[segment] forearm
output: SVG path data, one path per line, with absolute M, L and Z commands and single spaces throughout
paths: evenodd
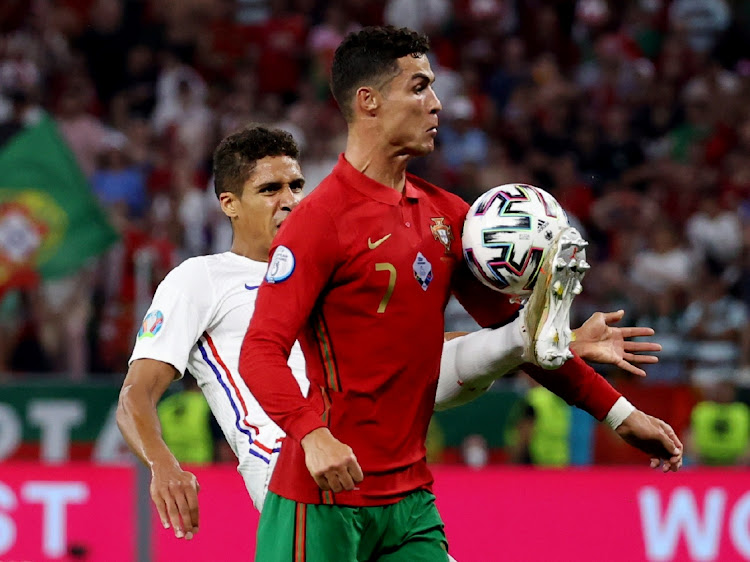
M 442 410 L 458 406 L 473 400 L 487 390 L 496 379 L 514 370 L 524 362 L 523 356 L 524 344 L 521 331 L 516 325 L 520 320 L 515 321 L 496 329 L 485 329 L 452 339 L 444 343 L 441 360 L 440 376 L 437 387 L 435 410 Z
M 606 380 L 577 356 L 575 356 L 558 369 L 552 370 L 546 370 L 531 364 L 525 364 L 523 368 L 532 378 L 562 398 L 568 403 L 584 410 L 600 421 L 604 420 L 621 395 L 618 391 L 611 386 Z
M 251 392 L 268 416 L 289 436 L 299 441 L 312 430 L 326 425 L 321 418 L 321 412 L 316 411 L 310 400 L 303 395 L 287 363 L 288 351 L 268 339 L 262 329 L 256 329 L 251 325 L 242 346 L 239 365 L 239 372 Z M 310 395 L 314 395 L 314 387 L 311 386 Z
M 162 437 L 161 426 L 156 408 L 156 404 L 147 391 L 134 385 L 124 385 L 121 391 L 116 416 L 118 426 L 130 450 L 148 467 L 158 464 L 171 463 L 177 465 L 179 463 L 167 446 Z
M 516 325 L 523 320 L 517 318 L 504 326 L 494 329 L 485 329 L 446 341 L 443 348 L 440 374 L 436 396 L 435 410 L 441 411 L 467 403 L 484 393 L 496 379 L 514 370 L 523 364 L 524 343 L 521 329 Z M 533 378 L 569 403 L 583 409 L 601 421 L 605 421 L 615 429 L 635 409 L 609 383 L 580 358 L 576 356 L 557 370 L 546 370 L 531 364 L 524 365 L 524 369 Z

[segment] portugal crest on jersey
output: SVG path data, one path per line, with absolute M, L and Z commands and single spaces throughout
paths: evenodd
M 431 218 L 434 224 L 430 225 L 430 228 L 434 238 L 444 246 L 446 254 L 450 253 L 451 242 L 455 239 L 454 238 L 451 225 L 444 224 L 445 217 Z

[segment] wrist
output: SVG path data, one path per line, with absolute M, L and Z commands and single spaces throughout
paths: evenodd
M 326 428 L 326 424 L 322 419 L 322 415 L 318 413 L 312 408 L 308 406 L 303 409 L 293 416 L 288 416 L 283 426 L 279 424 L 282 429 L 286 432 L 287 436 L 301 443 L 302 439 L 317 429 Z
M 577 355 L 585 359 L 585 354 L 587 340 L 583 339 L 584 340 L 579 339 L 579 334 L 577 333 L 581 328 L 571 331 L 571 340 L 569 345 L 569 349 Z
M 179 462 L 172 452 L 164 444 L 164 448 L 156 453 L 148 456 L 147 461 L 148 466 L 152 472 L 161 468 L 171 467 L 175 467 L 179 468 L 180 466 Z
M 625 397 L 621 396 L 618 399 L 610 409 L 604 420 L 613 430 L 617 430 L 622 424 L 636 409 Z
M 327 427 L 317 427 L 303 436 L 300 440 L 301 447 L 306 451 L 308 448 L 313 447 L 320 443 L 321 441 L 333 438 L 333 436 Z

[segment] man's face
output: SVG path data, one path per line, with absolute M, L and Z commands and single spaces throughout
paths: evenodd
M 257 161 L 256 166 L 245 184 L 241 197 L 237 198 L 230 194 L 222 194 L 222 207 L 225 213 L 232 218 L 235 239 L 241 239 L 245 245 L 253 250 L 252 257 L 263 261 L 267 260 L 272 241 L 280 225 L 303 197 L 304 178 L 297 160 L 288 156 L 268 156 Z
M 404 154 L 419 156 L 428 154 L 434 150 L 438 121 L 438 112 L 443 108 L 431 85 L 435 78 L 427 58 L 423 55 L 416 57 L 408 55 L 397 60 L 401 72 L 380 90 L 383 98 L 381 110 L 378 115 L 385 138 L 389 144 L 402 150 Z

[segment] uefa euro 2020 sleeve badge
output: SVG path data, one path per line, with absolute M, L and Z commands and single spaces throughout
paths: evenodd
M 429 225 L 434 238 L 444 246 L 446 255 L 450 253 L 451 243 L 454 239 L 451 225 L 445 224 L 445 217 L 439 217 L 435 218 L 431 218 L 434 224 Z

